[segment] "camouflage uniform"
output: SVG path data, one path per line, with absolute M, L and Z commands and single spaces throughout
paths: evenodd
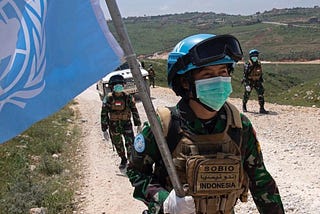
M 149 76 L 150 87 L 152 85 L 154 89 L 155 85 L 155 72 L 151 65 L 150 66 L 148 70 L 149 75 L 148 78 Z
M 136 126 L 140 126 L 141 124 L 138 111 L 136 107 L 134 97 L 131 95 L 123 92 L 118 96 L 115 95 L 115 91 L 107 95 L 103 101 L 101 113 L 101 123 L 102 131 L 105 131 L 109 128 L 110 137 L 119 157 L 124 158 L 125 156 L 125 149 L 123 143 L 122 136 L 124 137 L 126 150 L 127 150 L 127 157 L 129 158 L 131 154 L 134 136 L 131 119 L 131 113 L 133 118 L 134 124 Z
M 135 138 L 132 162 L 128 169 L 127 174 L 134 188 L 134 197 L 139 200 L 143 201 L 148 207 L 149 213 L 163 213 L 162 208 L 163 203 L 172 189 L 171 183 L 149 124 L 145 124 L 143 131 Z M 284 210 L 277 186 L 274 180 L 265 167 L 259 144 L 254 130 L 251 123 L 247 117 L 237 111 L 240 116 L 240 121 L 242 128 L 238 135 L 233 136 L 235 142 L 243 141 L 240 147 L 241 155 L 241 162 L 244 170 L 249 180 L 249 188 L 258 209 L 260 213 L 272 213 L 277 214 L 284 213 Z M 227 116 L 225 107 L 221 108 L 218 113 L 213 119 L 206 121 L 198 119 L 189 106 L 183 99 L 174 108 L 177 114 L 171 114 L 171 126 L 176 120 L 181 129 L 186 132 L 201 136 L 216 133 L 222 133 L 226 126 Z M 170 126 L 167 138 L 166 138 L 170 151 L 173 152 L 176 143 L 181 137 L 179 132 Z M 144 138 L 144 144 L 136 145 L 137 138 Z M 170 130 L 174 133 L 170 136 Z M 198 211 L 196 213 L 203 213 Z
M 246 105 L 250 97 L 251 92 L 254 88 L 255 89 L 258 95 L 258 100 L 260 107 L 260 111 L 264 110 L 264 105 L 265 101 L 264 98 L 264 94 L 265 90 L 263 84 L 263 76 L 261 63 L 260 61 L 254 62 L 250 60 L 244 64 L 244 71 L 243 80 L 244 86 L 243 105 L 243 109 L 246 113 L 246 110 L 247 112 Z

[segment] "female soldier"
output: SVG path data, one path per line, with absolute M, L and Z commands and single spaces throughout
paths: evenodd
M 135 137 L 132 159 L 127 174 L 132 184 L 135 188 L 134 197 L 144 202 L 148 207 L 147 213 L 171 213 L 186 214 L 193 213 L 210 214 L 233 213 L 234 207 L 238 199 L 244 202 L 247 200 L 247 193 L 249 188 L 259 212 L 277 214 L 285 213 L 276 183 L 265 167 L 259 144 L 255 132 L 249 119 L 238 111 L 236 107 L 226 101 L 232 91 L 231 76 L 235 63 L 242 58 L 243 54 L 238 40 L 230 35 L 197 34 L 186 38 L 177 44 L 168 57 L 168 84 L 181 99 L 175 107 L 158 109 L 159 119 L 180 180 L 186 190 L 186 196 L 182 198 L 177 197 L 173 189 L 153 134 L 148 124 L 145 125 L 143 131 Z

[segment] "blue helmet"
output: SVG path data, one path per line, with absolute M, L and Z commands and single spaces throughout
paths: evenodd
M 259 52 L 260 53 L 257 49 L 253 49 L 249 51 L 249 55 L 250 57 L 255 56 L 259 56 Z
M 119 74 L 115 74 L 117 75 L 114 75 L 110 78 L 108 84 L 110 85 L 108 86 L 119 84 L 125 84 L 125 80 L 123 76 Z
M 208 60 L 203 63 L 194 63 L 187 61 L 187 65 L 182 59 L 184 55 L 190 54 L 190 50 L 194 49 L 195 46 L 202 42 L 211 38 L 217 37 L 221 38 L 224 36 L 228 38 L 230 37 L 233 39 L 232 35 L 227 35 L 217 36 L 213 34 L 197 34 L 188 37 L 180 41 L 169 54 L 167 62 L 168 68 L 167 66 L 168 83 L 169 87 L 172 87 L 173 80 L 177 75 L 181 75 L 186 73 L 191 70 L 203 67 L 214 65 L 227 64 L 231 64 L 233 67 L 236 62 L 235 60 L 225 53 L 223 56 L 215 60 Z M 174 64 L 180 64 L 182 60 L 183 68 L 182 69 L 180 65 L 178 69 L 174 68 L 176 65 Z M 242 56 L 242 51 L 240 45 L 241 44 L 237 44 L 241 52 L 241 58 Z

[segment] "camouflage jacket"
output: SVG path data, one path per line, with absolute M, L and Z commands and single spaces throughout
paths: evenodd
M 134 124 L 135 126 L 139 126 L 142 124 L 141 123 L 138 111 L 136 107 L 135 100 L 133 96 L 129 94 L 122 92 L 122 95 L 118 96 L 117 97 L 114 93 L 110 93 L 104 98 L 101 111 L 101 127 L 108 126 L 110 121 L 110 116 L 112 116 L 112 114 L 122 115 L 126 113 L 130 114 L 128 118 L 131 119 L 131 113 L 133 118 Z M 113 104 L 114 106 L 114 102 L 120 102 L 124 103 L 124 109 L 122 110 L 114 110 L 112 107 Z
M 155 77 L 155 72 L 153 68 L 149 68 L 148 71 L 149 76 L 151 77 Z
M 263 82 L 263 77 L 262 66 L 260 61 L 258 61 L 254 63 L 249 60 L 249 61 L 244 64 L 243 77 L 244 80 L 247 81 L 256 81 Z
M 136 152 L 136 145 L 133 153 L 132 164 L 128 169 L 127 175 L 135 189 L 134 194 L 135 198 L 144 202 L 148 207 L 150 213 L 162 213 L 162 205 L 172 188 L 166 184 L 170 181 L 163 162 L 153 134 L 149 125 L 145 124 L 143 131 L 136 138 L 143 137 L 145 142 L 143 151 Z M 256 205 L 260 213 L 273 213 L 277 214 L 284 213 L 284 210 L 277 186 L 274 180 L 267 170 L 264 164 L 262 155 L 255 131 L 250 121 L 245 115 L 241 114 L 243 130 L 242 139 L 243 141 L 241 151 L 243 160 L 242 161 L 245 170 L 250 180 L 250 190 Z M 191 109 L 182 99 L 175 108 L 180 112 L 182 128 L 192 132 L 198 135 L 206 134 L 219 133 L 223 132 L 226 124 L 226 113 L 223 108 L 218 113 L 216 117 L 210 121 L 202 121 L 196 117 Z M 170 143 L 167 138 L 168 146 L 172 150 Z

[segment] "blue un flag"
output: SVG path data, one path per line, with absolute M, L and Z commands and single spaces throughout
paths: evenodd
M 108 28 L 100 7 L 99 0 L 0 0 L 0 7 L 0 137 L 0 144 L 19 134 L 36 122 L 59 110 L 67 103 L 99 79 L 115 69 L 120 64 L 123 53 Z

